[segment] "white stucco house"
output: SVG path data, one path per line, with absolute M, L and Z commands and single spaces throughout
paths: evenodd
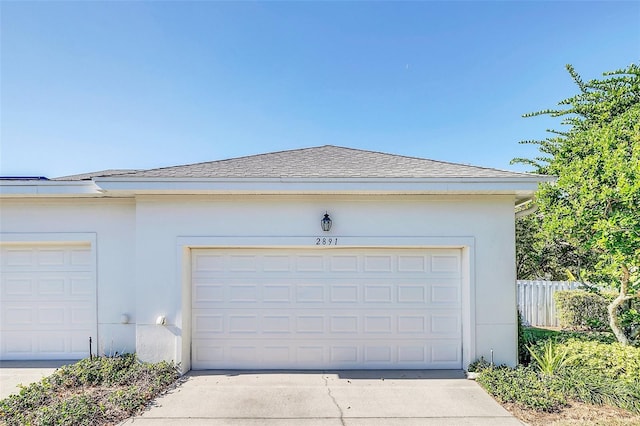
M 324 146 L 150 170 L 115 170 L 58 178 L 5 178 L 0 181 L 1 359 L 75 359 L 88 356 L 91 336 L 95 355 L 136 351 L 142 360 L 173 360 L 188 369 L 461 369 L 480 356 L 513 366 L 517 362 L 514 207 L 531 199 L 542 176 L 331 146 Z

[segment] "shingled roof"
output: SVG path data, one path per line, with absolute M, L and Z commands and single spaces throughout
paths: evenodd
M 77 181 L 90 180 L 97 177 L 108 177 L 121 175 L 135 172 L 139 171 L 136 169 L 112 169 L 99 171 L 66 176 L 53 178 L 50 180 L 61 181 Z
M 114 174 L 113 177 L 126 179 L 137 178 L 508 178 L 530 176 L 530 174 L 432 160 L 328 145 L 318 147 L 290 150 L 194 164 Z

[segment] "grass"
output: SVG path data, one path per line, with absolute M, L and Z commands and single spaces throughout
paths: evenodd
M 570 340 L 589 341 L 604 343 L 615 343 L 616 341 L 615 337 L 612 332 L 592 331 L 574 331 L 560 330 L 532 327 L 524 327 L 522 332 L 524 341 L 527 345 L 544 342 L 548 340 L 558 343 L 562 343 Z
M 153 364 L 140 362 L 135 355 L 126 354 L 115 357 L 100 357 L 82 360 L 74 364 L 64 366 L 58 369 L 51 375 L 38 382 L 22 387 L 19 393 L 8 397 L 0 401 L 0 421 L 7 425 L 94 425 L 98 426 L 115 424 L 141 411 L 154 398 L 171 387 L 177 381 L 179 374 L 174 364 L 163 362 Z

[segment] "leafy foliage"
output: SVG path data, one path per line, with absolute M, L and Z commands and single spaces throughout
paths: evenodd
M 583 290 L 570 290 L 568 291 L 558 291 L 554 293 L 554 298 L 556 305 L 556 311 L 560 325 L 563 329 L 580 330 L 602 330 L 607 328 L 608 318 L 607 308 L 608 301 L 599 294 L 587 292 Z
M 581 250 L 566 241 L 546 238 L 541 232 L 543 216 L 538 212 L 517 219 L 515 224 L 516 236 L 516 273 L 518 278 L 523 280 L 580 281 L 585 285 L 583 275 L 585 270 L 596 263 L 597 259 L 594 253 Z
M 617 380 L 631 382 L 640 380 L 640 348 L 622 345 L 617 342 L 609 344 L 591 341 L 585 341 L 571 340 L 563 344 L 563 348 L 572 356 L 569 364 L 575 367 L 583 367 L 612 379 Z
M 531 367 L 520 366 L 514 369 L 507 367 L 501 367 L 486 369 L 476 380 L 492 395 L 502 402 L 512 402 L 530 409 L 549 412 L 559 411 L 563 407 L 567 405 L 567 400 L 563 393 L 554 389 L 550 384 L 553 378 L 547 381 L 541 379 L 539 374 Z
M 560 109 L 545 109 L 540 111 L 524 114 L 524 117 L 534 117 L 544 115 L 555 117 L 564 117 L 559 124 L 569 126 L 567 131 L 555 130 L 547 130 L 552 135 L 543 140 L 529 140 L 521 141 L 522 144 L 536 144 L 542 156 L 533 159 L 517 158 L 511 162 L 531 165 L 538 174 L 557 175 L 562 168 L 562 164 L 556 161 L 558 156 L 562 154 L 566 141 L 576 134 L 594 127 L 605 126 L 619 116 L 640 104 L 640 66 L 636 64 L 631 64 L 627 68 L 603 73 L 604 79 L 593 79 L 585 84 L 572 65 L 566 65 L 567 70 L 579 89 L 580 93 L 560 101 L 558 105 L 567 107 Z
M 61 367 L 50 376 L 28 386 L 23 386 L 18 395 L 11 395 L 0 402 L 0 420 L 6 425 L 90 425 L 113 424 L 133 414 L 141 409 L 153 398 L 166 389 L 178 379 L 178 372 L 173 364 L 165 362 L 154 364 L 140 362 L 135 355 L 129 354 L 111 358 L 103 357 L 82 360 L 74 364 Z
M 517 159 L 513 161 L 533 165 L 536 172 L 559 176 L 556 184 L 542 184 L 537 194 L 541 232 L 534 237 L 538 245 L 543 242 L 553 247 L 570 246 L 581 261 L 577 276 L 594 284 L 616 287 L 619 295 L 609 304 L 609 323 L 618 340 L 625 344 L 632 342 L 638 335 L 637 330 L 622 329 L 616 310 L 626 301 L 640 296 L 640 66 L 632 64 L 625 69 L 604 74 L 605 78 L 584 82 L 571 66 L 566 67 L 581 92 L 558 103 L 566 108 L 539 111 L 525 116 L 549 115 L 562 118 L 561 124 L 569 126 L 568 131 L 550 131 L 551 136 L 541 141 L 525 141 L 537 144 L 542 157 L 534 159 Z
M 481 356 L 482 357 L 473 362 L 468 365 L 467 371 L 472 372 L 480 372 L 491 367 L 491 363 L 487 361 Z
M 554 374 L 545 373 L 535 366 L 520 366 L 515 369 L 504 367 L 486 367 L 476 380 L 491 394 L 502 402 L 511 402 L 528 409 L 551 412 L 561 410 L 572 401 L 577 401 L 597 405 L 605 404 L 625 409 L 635 413 L 640 413 L 640 348 L 622 345 L 611 338 L 612 334 L 594 333 L 560 332 L 534 328 L 526 328 L 524 335 L 534 353 L 548 360 L 550 365 L 554 365 L 558 359 L 563 359 L 563 367 L 552 369 Z M 545 356 L 545 347 L 549 353 Z M 561 357 L 556 354 L 566 354 Z
M 559 330 L 554 330 L 532 327 L 525 327 L 523 330 L 523 341 L 527 346 L 544 344 L 545 341 L 550 340 L 556 343 L 564 343 L 575 340 L 588 342 L 611 343 L 616 341 L 615 336 L 610 332 L 577 331 Z
M 528 365 L 530 360 L 530 354 L 527 348 L 528 344 L 525 332 L 525 328 L 523 325 L 523 321 L 521 312 L 518 309 L 517 324 L 518 342 L 517 346 L 518 350 L 518 363 Z
M 553 382 L 553 388 L 558 391 L 563 393 L 568 399 L 595 405 L 609 405 L 625 409 L 635 413 L 640 413 L 640 381 L 630 382 L 620 381 L 598 371 L 591 370 L 587 367 L 574 367 L 565 369 L 557 380 Z
M 547 340 L 544 344 L 541 349 L 530 346 L 528 348 L 532 358 L 535 362 L 536 366 L 541 373 L 548 376 L 553 376 L 571 362 L 571 357 L 568 356 L 568 348 L 554 344 L 551 340 Z
M 608 305 L 618 296 L 614 293 L 608 292 L 597 293 L 580 290 L 572 290 L 568 291 L 559 291 L 554 294 L 560 326 L 564 329 L 573 330 L 608 330 Z M 622 328 L 627 331 L 628 336 L 632 336 L 640 330 L 640 298 L 635 298 L 625 302 L 623 306 L 619 306 L 615 312 Z
M 34 424 L 51 425 L 75 425 L 90 426 L 94 424 L 95 419 L 102 418 L 106 408 L 86 394 L 81 394 L 72 396 L 63 400 L 54 401 L 49 405 L 44 406 L 38 409 L 34 412 L 35 418 Z

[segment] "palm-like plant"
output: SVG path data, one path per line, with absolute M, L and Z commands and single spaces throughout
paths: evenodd
M 549 376 L 553 375 L 572 361 L 573 357 L 568 356 L 568 352 L 567 348 L 562 348 L 554 344 L 551 340 L 547 340 L 543 346 L 541 352 L 539 352 L 532 346 L 526 346 L 532 358 L 536 363 L 537 367 L 542 374 Z

